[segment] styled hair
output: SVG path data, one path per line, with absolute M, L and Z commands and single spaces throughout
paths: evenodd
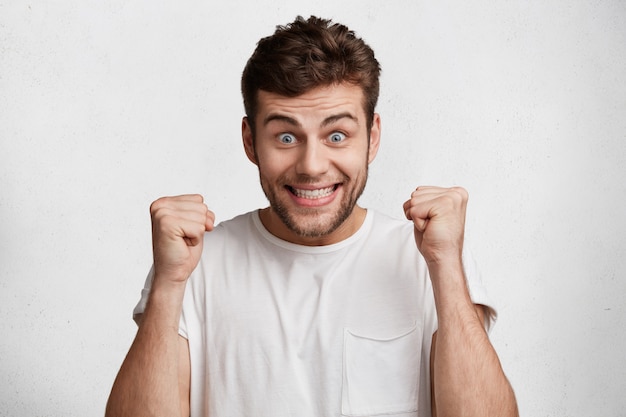
M 244 106 L 253 134 L 255 130 L 255 120 L 258 110 L 258 91 L 260 90 L 288 97 L 296 97 L 318 87 L 344 83 L 349 83 L 361 87 L 364 95 L 364 110 L 366 115 L 368 132 L 371 127 L 379 93 L 379 77 L 381 69 L 372 49 L 352 31 L 344 25 L 313 16 L 305 19 L 299 15 L 295 21 L 285 26 L 277 26 L 273 35 L 261 39 L 244 69 L 241 84 Z

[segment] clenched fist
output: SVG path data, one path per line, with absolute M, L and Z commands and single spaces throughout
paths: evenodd
M 173 283 L 184 283 L 198 264 L 202 251 L 204 233 L 213 229 L 215 217 L 203 202 L 203 197 L 199 195 L 182 195 L 174 197 L 164 197 L 153 202 L 150 208 L 152 223 L 153 249 L 155 276 Z
M 461 261 L 464 239 L 465 217 L 468 198 L 468 192 L 461 187 L 445 188 L 438 187 L 420 186 L 411 194 L 411 198 L 403 204 L 405 216 L 415 224 L 414 230 L 416 245 L 428 264 L 439 264 L 445 262 Z

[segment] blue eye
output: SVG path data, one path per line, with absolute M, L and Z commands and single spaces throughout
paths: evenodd
M 329 141 L 333 143 L 339 143 L 343 141 L 346 137 L 347 136 L 342 133 L 338 132 L 334 132 L 336 133 L 331 134 L 329 138 Z
M 284 144 L 291 144 L 295 142 L 296 140 L 294 136 L 288 133 L 284 133 L 279 135 L 279 141 Z

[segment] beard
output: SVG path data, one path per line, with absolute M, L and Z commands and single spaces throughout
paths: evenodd
M 313 184 L 323 182 L 316 178 L 301 176 L 295 178 L 279 177 L 272 185 L 261 176 L 261 186 L 270 204 L 271 208 L 284 225 L 291 231 L 300 237 L 315 238 L 326 236 L 338 229 L 351 215 L 358 200 L 365 188 L 368 172 L 367 163 L 363 172 L 353 180 L 345 175 L 339 180 L 334 182 L 340 184 L 342 194 L 338 209 L 320 208 L 293 207 L 290 197 L 284 195 L 288 184 Z

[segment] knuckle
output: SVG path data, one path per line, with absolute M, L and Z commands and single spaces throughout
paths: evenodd
M 151 216 L 154 222 L 155 221 L 161 220 L 166 217 L 169 211 L 167 208 L 162 206 L 157 206 L 159 207 L 153 208 L 151 210 Z
M 466 189 L 462 187 L 458 186 L 454 186 L 456 187 L 452 187 L 452 190 L 459 194 L 460 195 L 464 197 L 468 195 L 468 193 Z
M 455 197 L 455 200 L 462 202 L 467 201 L 469 195 L 466 189 L 462 187 L 456 186 L 450 189 Z
M 154 216 L 153 225 L 156 229 L 163 231 L 168 230 L 173 228 L 175 224 L 175 221 L 172 215 L 163 212 L 159 212 L 158 216 Z
M 460 199 L 458 194 L 457 194 L 453 192 L 449 192 L 445 194 L 444 194 L 440 197 L 440 201 L 443 203 L 442 207 L 446 207 L 455 206 Z
M 153 214 L 160 208 L 161 204 L 162 204 L 161 199 L 159 199 L 154 201 L 150 204 L 150 208 L 149 209 L 151 214 Z
M 195 201 L 199 203 L 203 203 L 204 201 L 203 195 L 195 193 L 197 194 L 190 194 L 188 197 L 193 201 Z
M 154 214 L 155 213 L 165 207 L 166 207 L 170 199 L 169 197 L 161 197 L 151 203 L 150 208 L 150 212 Z

